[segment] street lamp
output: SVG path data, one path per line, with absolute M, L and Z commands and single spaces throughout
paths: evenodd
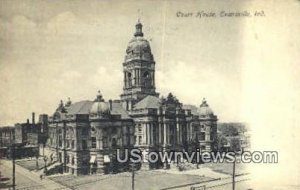
M 43 159 L 44 159 L 44 174 L 46 174 L 47 170 L 47 157 L 45 155 Z
M 133 161 L 133 163 L 130 163 L 132 175 L 132 181 L 131 179 L 132 183 L 132 190 L 134 190 L 135 186 L 135 175 L 136 165 Z

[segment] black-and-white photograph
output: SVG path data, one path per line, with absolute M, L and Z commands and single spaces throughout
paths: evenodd
M 298 113 L 300 107 L 297 99 L 300 95 L 299 75 L 300 27 L 300 1 L 295 0 L 281 1 L 240 1 L 236 0 L 224 1 L 178 1 L 147 1 L 63 0 L 59 1 L 45 0 L 0 0 L 0 189 L 23 190 L 41 189 L 56 190 L 62 189 L 103 190 L 277 190 L 295 190 L 300 188 L 299 119 Z

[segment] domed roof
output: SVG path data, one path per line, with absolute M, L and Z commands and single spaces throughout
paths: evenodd
M 144 38 L 140 36 L 136 36 L 138 37 L 135 37 L 130 41 L 126 50 L 126 52 L 127 54 L 132 53 L 151 53 L 151 50 L 149 42 Z
M 142 31 L 142 25 L 139 21 L 136 25 L 136 31 L 132 40 L 130 41 L 126 50 L 126 54 L 125 61 L 129 61 L 133 59 L 141 59 L 149 61 L 153 61 L 153 54 L 152 56 L 150 45 L 148 41 L 143 37 L 144 35 Z
M 92 105 L 90 110 L 90 114 L 95 115 L 105 115 L 110 114 L 110 109 L 109 104 L 108 102 L 104 102 L 104 100 L 100 91 L 98 91 L 98 94 L 95 100 L 94 101 L 93 105 Z
M 199 111 L 199 115 L 202 116 L 210 116 L 214 114 L 212 110 L 207 103 L 205 99 L 203 99 L 202 104 L 200 106 Z
M 108 114 L 110 113 L 109 104 L 106 102 L 95 102 L 92 106 L 90 110 L 90 114 Z

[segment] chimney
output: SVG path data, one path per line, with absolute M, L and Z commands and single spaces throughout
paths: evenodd
M 29 124 L 29 119 L 27 119 L 27 124 Z
M 35 112 L 32 112 L 32 124 L 35 124 Z
M 112 110 L 112 100 L 110 98 L 109 103 L 109 109 Z

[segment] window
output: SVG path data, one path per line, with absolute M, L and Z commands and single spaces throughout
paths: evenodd
M 138 144 L 141 145 L 142 143 L 142 137 L 140 136 L 138 136 Z
M 200 135 L 200 140 L 203 141 L 205 140 L 205 132 L 201 132 Z
M 112 146 L 116 146 L 117 144 L 117 139 L 116 138 L 112 138 Z
M 63 137 L 59 136 L 59 147 L 63 146 L 62 145 L 62 138 Z
M 107 147 L 108 145 L 107 137 L 103 137 L 103 147 Z
M 128 86 L 131 87 L 132 87 L 132 78 L 131 73 L 129 73 L 127 74 L 128 80 Z
M 96 137 L 91 137 L 92 144 L 92 148 L 96 148 Z
M 82 135 L 86 135 L 84 136 L 88 135 L 88 129 L 87 128 L 83 128 L 82 131 Z
M 116 134 L 117 133 L 117 129 L 116 128 L 112 128 L 112 132 L 111 130 L 112 134 Z
M 150 76 L 148 71 L 147 70 L 144 74 L 144 78 L 149 78 Z
M 66 159 L 66 164 L 69 164 L 69 156 L 67 154 Z
M 71 164 L 74 165 L 75 161 L 74 157 L 72 157 Z
M 73 139 L 71 145 L 72 149 L 76 148 L 75 147 L 75 141 Z
M 87 144 L 86 140 L 82 140 L 82 148 L 83 150 L 87 149 Z

